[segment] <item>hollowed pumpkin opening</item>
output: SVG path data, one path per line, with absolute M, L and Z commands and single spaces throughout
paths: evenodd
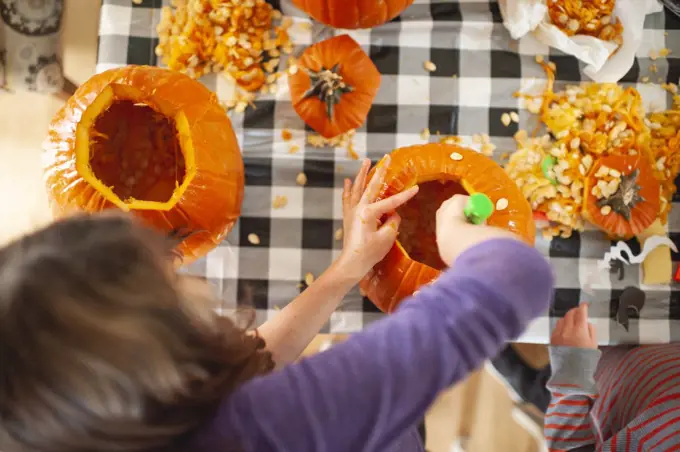
M 439 256 L 436 240 L 436 213 L 442 203 L 456 194 L 469 194 L 457 181 L 445 180 L 436 180 L 419 183 L 419 191 L 411 200 L 397 210 L 402 219 L 399 230 L 398 239 L 401 246 L 411 259 L 439 270 L 445 269 L 446 265 Z
M 121 200 L 132 199 L 162 203 L 169 202 L 176 188 L 183 183 L 186 173 L 185 161 L 180 146 L 174 121 L 157 112 L 147 105 L 127 100 L 116 100 L 101 114 L 97 117 L 90 132 L 90 163 L 94 176 L 113 191 Z

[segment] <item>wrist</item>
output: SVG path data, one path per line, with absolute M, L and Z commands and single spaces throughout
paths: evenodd
M 363 277 L 368 271 L 364 272 L 361 271 L 360 266 L 352 256 L 348 255 L 346 251 L 343 251 L 339 257 L 334 261 L 328 271 L 333 274 L 334 280 L 346 285 L 353 286 L 359 283 Z

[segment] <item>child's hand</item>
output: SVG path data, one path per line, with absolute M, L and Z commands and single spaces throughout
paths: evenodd
M 582 303 L 576 308 L 571 309 L 565 316 L 558 321 L 551 337 L 551 345 L 564 346 L 592 349 L 597 349 L 597 344 L 596 331 L 594 326 L 588 322 L 588 303 Z
M 401 219 L 395 210 L 413 197 L 418 192 L 418 186 L 379 201 L 375 201 L 382 185 L 386 170 L 390 163 L 390 157 L 387 155 L 384 162 L 375 172 L 367 187 L 366 182 L 371 160 L 365 160 L 354 182 L 346 179 L 344 184 L 343 199 L 343 214 L 344 242 L 343 251 L 339 261 L 343 268 L 344 275 L 359 281 L 386 255 L 396 240 L 398 229 Z M 389 215 L 381 226 L 380 221 L 384 215 Z
M 457 257 L 466 250 L 478 244 L 488 240 L 503 238 L 512 239 L 518 239 L 515 235 L 508 231 L 498 228 L 485 225 L 474 225 L 469 223 L 465 216 L 464 212 L 469 196 L 455 195 L 442 203 L 436 214 L 436 229 L 437 243 L 440 256 L 447 265 L 451 266 Z

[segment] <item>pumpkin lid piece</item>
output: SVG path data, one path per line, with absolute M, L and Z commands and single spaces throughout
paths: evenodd
M 627 156 L 613 155 L 599 159 L 593 167 L 586 181 L 585 189 L 586 193 L 584 212 L 587 219 L 614 238 L 628 239 L 638 234 L 651 225 L 658 216 L 660 204 L 660 186 L 648 161 L 641 155 Z
M 368 56 L 354 40 L 346 34 L 322 41 L 307 48 L 298 62 L 300 69 L 294 74 L 289 74 L 289 87 L 294 108 L 300 117 L 317 132 L 326 138 L 332 138 L 362 125 L 365 120 L 380 86 L 380 74 Z

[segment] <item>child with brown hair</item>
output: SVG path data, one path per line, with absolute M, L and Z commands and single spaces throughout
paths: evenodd
M 437 239 L 441 257 L 450 267 L 438 280 L 401 305 L 397 312 L 329 350 L 294 364 L 297 357 L 333 312 L 344 295 L 386 254 L 395 241 L 400 219 L 394 210 L 416 194 L 417 188 L 374 203 L 385 173 L 385 164 L 366 185 L 369 164 L 365 162 L 354 183 L 346 182 L 343 197 L 345 240 L 342 255 L 317 281 L 254 334 L 215 314 L 207 284 L 175 273 L 168 263 L 170 247 L 166 240 L 118 216 L 82 217 L 59 222 L 0 250 L 0 450 L 6 452 L 175 451 L 423 451 L 415 426 L 440 391 L 466 376 L 547 308 L 554 284 L 546 259 L 504 230 L 468 224 L 463 213 L 466 198 L 458 195 L 443 203 L 437 214 Z

